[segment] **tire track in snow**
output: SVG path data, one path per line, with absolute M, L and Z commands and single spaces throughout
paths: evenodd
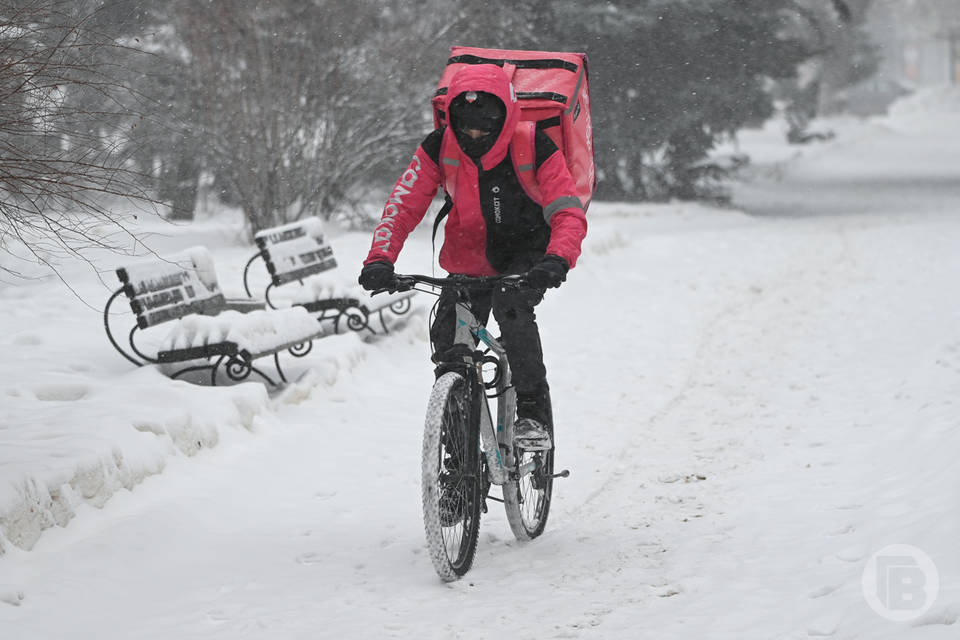
M 698 392 L 712 392 L 718 376 L 710 372 L 717 357 L 717 342 L 740 323 L 736 319 L 751 317 L 760 305 L 823 273 L 836 274 L 849 255 L 841 232 L 828 236 L 839 240 L 824 264 L 822 255 L 816 255 L 817 273 L 810 274 L 810 256 L 822 252 L 808 245 L 813 239 L 805 238 L 800 247 L 772 277 L 739 289 L 739 296 L 707 319 L 701 328 L 694 357 L 686 364 L 687 372 L 683 383 L 674 395 L 661 405 L 623 445 L 612 459 L 611 470 L 601 484 L 580 503 L 560 513 L 548 529 L 548 538 L 572 534 L 586 545 L 592 539 L 604 540 L 603 546 L 580 562 L 565 563 L 560 582 L 596 581 L 598 572 L 613 578 L 615 594 L 626 583 L 631 594 L 621 602 L 629 606 L 682 593 L 682 589 L 663 574 L 666 561 L 673 547 L 667 540 L 681 533 L 677 523 L 691 524 L 696 518 L 702 524 L 685 527 L 695 535 L 711 533 L 713 516 L 722 516 L 722 504 L 718 504 L 711 484 L 737 464 L 728 460 L 722 465 L 693 454 L 692 469 L 677 470 L 675 461 L 690 457 L 691 450 L 675 451 L 689 441 L 690 434 L 678 438 L 666 431 Z M 654 498 L 649 510 L 641 508 L 642 516 L 631 521 L 616 517 L 634 504 L 637 497 L 646 495 Z M 625 566 L 638 565 L 646 588 L 638 595 L 635 577 L 623 576 Z M 652 438 L 667 455 L 664 463 L 649 459 L 649 445 Z M 630 542 L 629 538 L 635 538 L 627 549 L 613 541 Z M 703 477 L 689 471 L 706 472 L 706 483 L 698 482 Z M 820 291 L 819 287 L 800 286 L 802 290 Z M 607 532 L 598 531 L 598 523 L 605 523 Z M 600 623 L 595 615 L 590 626 Z M 722 540 L 722 531 L 712 533 Z M 701 433 L 693 444 L 705 437 Z

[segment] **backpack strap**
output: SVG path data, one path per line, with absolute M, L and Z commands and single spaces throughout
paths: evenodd
M 532 121 L 521 121 L 516 128 L 511 143 L 512 157 L 517 176 L 521 185 L 528 196 L 538 204 L 543 205 L 542 195 L 536 179 L 536 154 L 535 145 L 536 123 Z
M 446 218 L 453 206 L 453 202 L 449 195 L 446 195 L 444 204 L 438 212 L 434 220 L 431 239 L 432 245 L 432 253 L 435 254 L 435 238 L 438 230 L 442 222 Z

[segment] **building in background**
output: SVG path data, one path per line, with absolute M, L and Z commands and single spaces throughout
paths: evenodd
M 877 44 L 882 47 L 883 59 L 880 74 L 893 81 L 917 88 L 925 86 L 948 84 L 960 85 L 960 0 L 875 0 L 871 7 L 868 24 Z

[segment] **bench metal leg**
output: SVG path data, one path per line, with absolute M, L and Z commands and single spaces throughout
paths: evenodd
M 249 370 L 257 374 L 262 378 L 268 382 L 271 386 L 280 388 L 281 384 L 277 382 L 258 368 L 251 365 L 249 365 Z M 285 378 L 283 382 L 286 382 Z
M 407 313 L 412 307 L 411 297 L 407 297 L 392 303 L 389 307 L 392 312 L 397 315 L 403 315 Z
M 300 358 L 304 357 L 312 351 L 313 345 L 312 339 L 307 341 L 293 346 L 287 350 L 293 357 Z M 280 364 L 279 356 L 279 352 L 274 354 L 275 367 L 277 371 L 284 383 L 288 383 L 288 381 L 284 374 Z
M 235 382 L 239 382 L 248 378 L 251 373 L 255 373 L 268 382 L 272 386 L 277 387 L 281 386 L 275 380 L 258 368 L 253 365 L 253 363 L 241 357 L 233 356 L 227 362 L 225 368 L 228 377 Z
M 114 302 L 120 295 L 124 294 L 124 289 L 120 288 L 112 294 L 105 306 L 103 314 L 103 321 L 106 334 L 111 345 L 126 359 L 138 367 L 143 366 L 145 363 L 135 358 L 124 350 L 115 339 L 112 333 L 109 320 L 111 307 Z M 132 336 L 137 327 L 136 323 L 133 330 L 131 330 L 129 339 L 132 345 Z M 133 351 L 137 353 L 135 346 Z
M 384 309 L 380 309 L 378 313 L 381 326 L 383 327 L 383 331 L 385 335 L 390 334 L 386 324 L 384 316 Z
M 388 310 L 398 316 L 406 314 L 412 307 L 411 299 L 407 297 L 394 302 L 387 307 L 379 309 L 380 321 L 384 329 L 385 334 L 390 333 L 384 319 L 384 311 Z
M 169 376 L 173 380 L 192 372 L 205 371 L 210 371 L 209 381 L 211 386 L 217 386 L 217 378 L 219 371 L 223 370 L 231 381 L 238 382 L 244 381 L 254 372 L 273 387 L 280 387 L 282 384 L 242 357 L 220 355 L 213 364 L 200 365 L 187 367 L 176 372 Z M 279 361 L 279 354 L 274 354 L 274 362 L 282 383 L 288 383 Z
M 336 318 L 334 325 L 335 333 L 339 333 L 341 320 L 346 316 L 346 326 L 348 330 L 359 332 L 369 328 L 369 314 L 362 310 L 355 307 L 350 307 L 341 312 Z
M 275 353 L 273 357 L 275 365 L 275 367 L 280 378 L 285 384 L 289 382 L 288 381 L 285 376 L 281 367 L 279 359 L 279 353 Z
M 229 379 L 235 382 L 240 382 L 247 379 L 251 373 L 256 373 L 273 387 L 280 387 L 279 383 L 251 363 L 240 357 L 234 356 L 220 355 L 213 364 L 199 365 L 182 369 L 169 376 L 173 380 L 189 373 L 210 370 L 210 386 L 217 386 L 217 376 L 222 367 Z M 283 374 L 278 367 L 282 379 Z
M 226 356 L 220 355 L 216 361 L 211 370 L 211 386 L 216 386 L 216 375 L 219 368 Z

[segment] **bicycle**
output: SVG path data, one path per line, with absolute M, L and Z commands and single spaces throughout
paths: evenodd
M 453 290 L 457 296 L 455 345 L 438 365 L 438 375 L 428 402 L 425 421 L 421 464 L 423 515 L 427 544 L 434 567 L 443 581 L 455 581 L 471 568 L 477 546 L 481 513 L 487 511 L 486 499 L 503 502 L 511 530 L 518 540 L 532 540 L 544 532 L 552 497 L 553 478 L 569 476 L 566 470 L 554 474 L 555 439 L 551 419 L 547 425 L 554 447 L 546 451 L 527 451 L 513 443 L 516 403 L 516 393 L 511 383 L 511 372 L 506 352 L 500 341 L 492 337 L 470 309 L 468 290 L 501 287 L 523 288 L 528 286 L 523 275 L 476 277 L 458 275 L 442 278 L 419 275 L 396 275 L 394 291 L 411 290 L 418 284 Z M 491 485 L 501 486 L 502 500 L 489 495 Z M 489 399 L 497 399 L 496 420 L 494 424 Z M 486 381 L 484 367 L 493 367 L 491 379 Z M 479 342 L 488 347 L 484 352 L 477 349 Z M 437 295 L 437 291 L 420 289 Z

